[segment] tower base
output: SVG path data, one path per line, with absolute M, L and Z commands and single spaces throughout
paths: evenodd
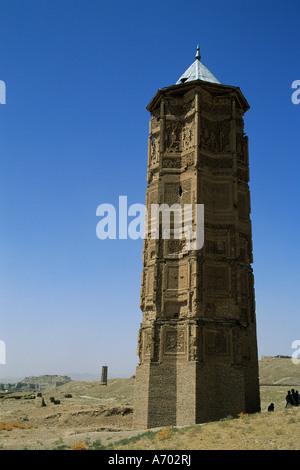
M 260 411 L 260 404 L 258 380 L 253 382 L 256 372 L 250 367 L 244 367 L 232 364 L 215 364 L 213 369 L 206 364 L 198 362 L 188 362 L 180 364 L 172 364 L 152 363 L 139 365 L 136 370 L 133 427 L 137 429 L 144 429 L 165 426 L 177 426 L 190 425 L 219 420 L 228 416 L 237 417 L 239 413 L 252 413 Z M 247 388 L 250 383 L 252 388 Z

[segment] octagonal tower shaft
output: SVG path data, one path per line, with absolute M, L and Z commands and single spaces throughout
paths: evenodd
M 250 108 L 239 88 L 196 80 L 160 89 L 147 107 L 151 115 L 149 134 L 146 204 L 148 212 L 148 227 L 151 226 L 151 204 L 178 205 L 183 208 L 185 204 L 204 204 L 204 246 L 197 250 L 186 250 L 186 238 L 173 238 L 171 225 L 171 239 L 163 239 L 161 226 L 159 237 L 154 239 L 149 236 L 144 241 L 141 305 L 143 320 L 140 326 L 138 341 L 139 364 L 136 371 L 134 410 L 134 428 L 173 425 L 188 425 L 215 420 L 243 412 L 252 413 L 260 410 L 254 288 L 252 265 L 252 237 L 250 213 L 248 139 L 244 132 L 244 113 Z M 192 211 L 190 222 L 195 229 L 195 210 Z

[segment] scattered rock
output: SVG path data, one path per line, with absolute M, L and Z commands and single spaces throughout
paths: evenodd
M 46 404 L 44 398 L 40 395 L 41 396 L 36 396 L 35 401 L 35 406 L 38 407 L 42 407 L 46 406 Z

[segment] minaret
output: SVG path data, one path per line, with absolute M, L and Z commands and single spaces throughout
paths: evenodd
M 252 265 L 252 240 L 250 212 L 248 138 L 244 133 L 244 114 L 250 107 L 238 86 L 222 85 L 201 61 L 200 51 L 198 46 L 195 60 L 174 85 L 159 89 L 147 107 L 151 115 L 149 134 L 146 203 L 149 222 L 152 204 L 161 205 L 204 205 L 204 245 L 199 249 L 189 249 L 185 239 L 173 236 L 169 239 L 148 237 L 144 241 L 141 305 L 143 316 L 138 339 L 139 364 L 136 370 L 134 410 L 134 428 L 145 428 L 170 425 L 188 425 L 221 419 L 229 415 L 236 416 L 241 412 L 252 413 L 260 410 L 254 288 Z M 194 229 L 196 222 L 194 208 L 191 214 L 191 222 Z

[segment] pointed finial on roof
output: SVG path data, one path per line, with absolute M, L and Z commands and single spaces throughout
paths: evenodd
M 200 60 L 201 58 L 199 45 L 197 45 L 197 50 L 195 58 L 196 59 L 185 72 L 181 76 L 177 81 L 176 84 L 180 84 L 196 80 L 200 80 L 213 83 L 221 83 L 217 79 L 204 65 Z
M 197 50 L 195 58 L 199 60 L 201 59 L 200 50 L 200 48 L 198 44 L 197 46 Z

